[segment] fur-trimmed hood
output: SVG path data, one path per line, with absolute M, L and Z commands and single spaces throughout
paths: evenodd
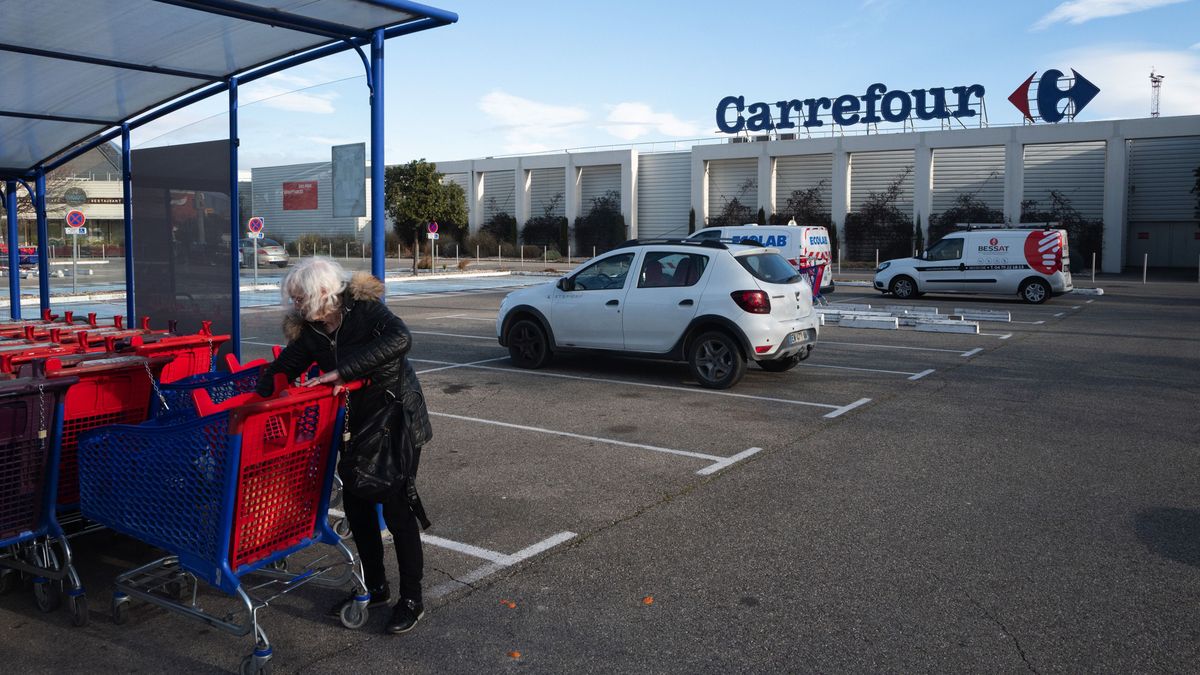
M 379 301 L 383 298 L 385 287 L 384 283 L 368 272 L 361 271 L 353 273 L 342 294 L 341 305 L 344 311 L 352 308 L 355 302 L 366 301 Z M 285 313 L 283 320 L 283 331 L 285 339 L 289 342 L 296 340 L 300 335 L 307 322 L 298 310 L 292 309 Z

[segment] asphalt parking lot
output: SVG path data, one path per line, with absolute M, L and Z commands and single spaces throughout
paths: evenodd
M 978 336 L 824 327 L 814 356 L 787 374 L 750 369 L 737 388 L 719 393 L 697 387 L 683 365 L 579 355 L 558 357 L 543 371 L 516 370 L 494 338 L 494 318 L 504 289 L 397 296 L 389 303 L 414 332 L 413 353 L 433 418 L 435 436 L 422 457 L 420 485 L 435 526 L 426 533 L 426 619 L 405 637 L 383 636 L 381 611 L 361 631 L 348 631 L 321 616 L 338 592 L 305 589 L 265 609 L 261 619 L 277 650 L 271 665 L 279 672 L 464 672 L 530 670 L 539 672 L 1018 671 L 1195 671 L 1200 590 L 1200 512 L 1195 477 L 1200 469 L 1200 287 L 1195 283 L 1143 284 L 1112 277 L 1103 296 L 1066 295 L 1037 307 L 997 298 L 924 297 L 908 304 L 1009 310 L 1013 322 L 984 324 Z M 18 672 L 216 672 L 232 670 L 253 645 L 154 608 L 136 607 L 125 627 L 108 620 L 108 585 L 115 571 L 155 557 L 154 552 L 109 533 L 81 536 L 77 552 L 92 602 L 91 624 L 74 630 L 66 613 L 39 614 L 25 591 L 0 598 L 5 660 Z M 280 337 L 278 307 L 258 307 L 243 314 L 244 357 L 265 356 Z M 841 288 L 833 302 L 879 301 L 870 289 Z

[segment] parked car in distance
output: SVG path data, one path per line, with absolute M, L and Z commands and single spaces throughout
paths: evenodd
M 740 381 L 750 360 L 769 372 L 787 371 L 809 356 L 818 338 L 819 315 L 813 310 L 811 286 L 776 249 L 753 244 L 731 244 L 714 240 L 632 240 L 602 255 L 557 281 L 508 293 L 501 304 L 496 323 L 498 342 L 508 348 L 514 366 L 537 369 L 547 364 L 556 351 L 595 351 L 627 356 L 688 362 L 693 377 L 705 388 L 726 389 Z
M 290 257 L 285 247 L 275 240 L 265 238 L 261 239 L 252 239 L 246 238 L 241 240 L 242 262 L 242 267 L 251 267 L 255 264 L 252 257 L 257 249 L 258 266 L 274 265 L 281 268 L 288 266 Z
M 1066 230 L 1037 228 L 991 228 L 954 231 L 948 234 L 916 258 L 904 258 L 885 261 L 876 269 L 873 284 L 876 290 L 904 300 L 929 292 L 1017 295 L 1030 304 L 1041 304 L 1052 296 L 1073 291 Z

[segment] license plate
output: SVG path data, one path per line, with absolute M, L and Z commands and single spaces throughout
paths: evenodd
M 803 332 L 793 332 L 788 335 L 785 342 L 785 346 L 791 346 L 797 343 L 803 341 Z

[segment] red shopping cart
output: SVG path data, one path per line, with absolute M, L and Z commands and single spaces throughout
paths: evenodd
M 74 624 L 81 627 L 89 620 L 84 587 L 74 567 L 69 543 L 57 521 L 55 505 L 63 411 L 62 394 L 77 381 L 75 377 L 60 377 L 50 380 L 39 377 L 26 377 L 0 382 L 0 593 L 9 593 L 19 585 L 21 574 L 32 575 L 34 596 L 40 610 L 49 613 L 61 603 L 61 591 L 65 591 Z

